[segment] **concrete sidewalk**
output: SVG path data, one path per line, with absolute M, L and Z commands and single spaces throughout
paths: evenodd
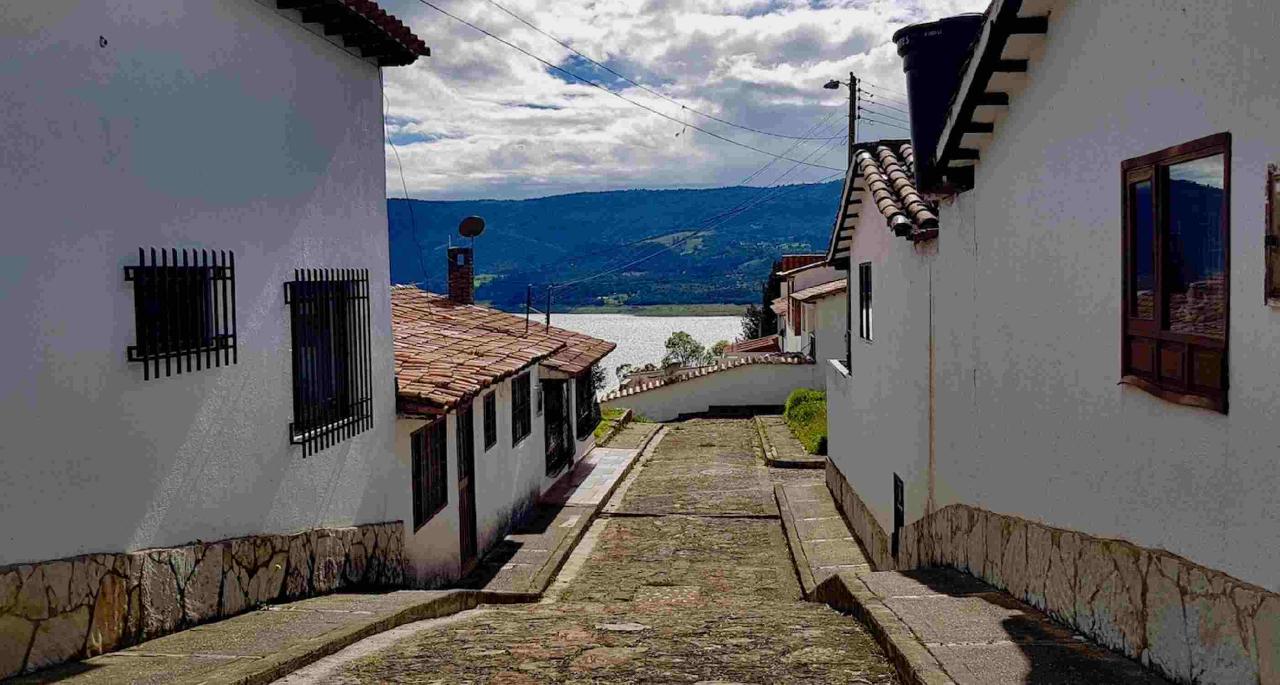
M 753 418 L 763 446 L 766 464 L 771 467 L 784 468 L 798 468 L 825 469 L 826 457 L 810 454 L 793 434 L 781 415 L 758 415 Z
M 251 684 L 268 683 L 368 637 L 413 622 L 452 615 L 485 604 L 507 604 L 536 602 L 642 450 L 599 448 L 591 451 L 547 494 L 531 515 L 488 556 L 482 569 L 468 578 L 470 587 L 456 590 L 334 594 L 266 607 L 217 622 L 200 625 L 109 654 L 31 674 L 13 681 L 19 683 L 224 683 Z M 645 429 L 640 447 L 647 445 L 656 431 Z
M 895 664 L 904 683 L 979 685 L 1158 684 L 1167 682 L 1132 661 L 1096 645 L 1032 607 L 964 573 L 944 568 L 902 572 L 872 571 L 864 553 L 838 513 L 823 482 L 776 485 L 775 491 L 787 536 L 806 597 L 856 615 L 868 627 Z
M 636 449 L 594 448 L 541 499 L 529 516 L 488 552 L 472 573 L 459 584 L 464 588 L 494 592 L 507 592 L 540 594 L 544 592 L 571 552 L 656 431 L 646 431 L 646 438 Z

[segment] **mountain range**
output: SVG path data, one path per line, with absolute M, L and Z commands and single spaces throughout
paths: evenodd
M 760 290 L 773 261 L 784 253 L 824 251 L 838 204 L 840 182 L 762 188 L 741 186 L 709 189 L 633 190 L 579 193 L 521 200 L 436 201 L 388 199 L 392 282 L 418 283 L 435 292 L 445 292 L 446 247 L 468 241 L 457 234 L 458 223 L 467 216 L 480 215 L 486 222 L 486 231 L 475 242 L 476 299 L 512 311 L 523 309 L 527 286 L 534 285 L 534 307 L 543 308 L 548 283 L 563 284 L 554 289 L 555 308 L 597 305 L 632 305 L 760 302 Z

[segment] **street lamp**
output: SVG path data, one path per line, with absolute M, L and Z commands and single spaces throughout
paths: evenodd
M 847 166 L 851 169 L 853 162 L 853 156 L 856 139 L 857 102 L 858 84 L 858 78 L 850 71 L 848 83 L 833 79 L 824 84 L 823 89 L 838 90 L 842 85 L 849 88 L 850 96 L 850 106 L 848 124 L 849 129 L 847 145 L 848 149 Z

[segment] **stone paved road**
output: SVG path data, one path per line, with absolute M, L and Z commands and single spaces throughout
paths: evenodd
M 892 669 L 871 638 L 856 621 L 820 605 L 803 602 L 772 496 L 772 476 L 756 455 L 750 421 L 697 419 L 672 426 L 650 459 L 638 465 L 632 479 L 616 496 L 622 500 L 588 532 L 589 557 L 572 568 L 542 603 L 485 608 L 414 633 L 325 674 L 325 682 L 558 683 L 654 682 L 829 683 L 893 683 Z

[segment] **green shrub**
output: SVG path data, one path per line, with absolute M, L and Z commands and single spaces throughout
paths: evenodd
M 827 417 L 825 392 L 806 389 L 799 389 L 792 392 L 787 399 L 784 412 L 784 419 L 788 426 L 807 451 L 813 454 L 825 455 L 827 450 Z

